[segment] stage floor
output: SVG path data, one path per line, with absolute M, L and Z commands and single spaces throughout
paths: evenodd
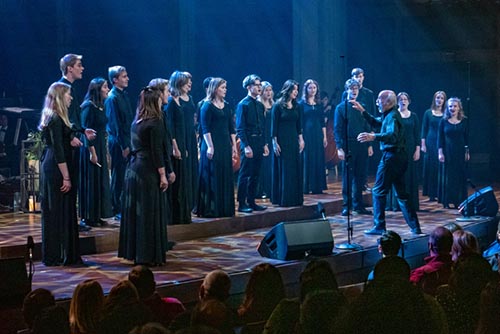
M 276 264 L 281 271 L 289 292 L 295 290 L 299 275 L 305 264 L 306 260 L 282 261 L 261 257 L 257 251 L 257 246 L 272 226 L 279 222 L 315 218 L 317 214 L 317 203 L 322 202 L 325 208 L 335 244 L 347 243 L 347 218 L 341 216 L 341 182 L 330 179 L 328 190 L 323 195 L 306 195 L 303 207 L 283 208 L 270 206 L 266 211 L 253 214 L 238 214 L 234 217 L 213 220 L 193 218 L 193 224 L 181 226 L 168 226 L 169 239 L 177 243 L 167 254 L 167 262 L 164 266 L 152 268 L 160 291 L 164 295 L 174 296 L 187 303 L 196 301 L 198 287 L 205 274 L 213 269 L 223 269 L 232 276 L 232 297 L 237 298 L 243 293 L 251 268 L 262 261 Z M 59 301 L 70 298 L 76 285 L 86 279 L 98 279 L 106 292 L 120 280 L 125 278 L 132 266 L 131 262 L 117 258 L 118 223 L 110 219 L 108 228 L 95 228 L 90 232 L 80 234 L 86 267 L 47 267 L 36 260 L 32 288 L 44 287 L 52 291 Z M 326 257 L 336 271 L 340 286 L 362 282 L 379 257 L 376 247 L 378 236 L 364 236 L 363 231 L 373 225 L 371 216 L 352 214 L 351 219 L 354 232 L 352 242 L 363 246 L 361 251 L 346 251 L 335 248 L 331 256 Z M 404 240 L 403 254 L 412 266 L 419 265 L 427 252 L 427 235 L 437 226 L 452 222 L 461 216 L 457 211 L 444 209 L 437 202 L 428 202 L 421 198 L 419 216 L 424 235 L 412 236 L 400 212 L 387 212 L 387 228 L 398 232 Z M 9 213 L 0 215 L 0 259 L 26 254 L 26 237 L 31 234 L 37 244 L 35 258 L 39 259 L 40 229 L 40 214 Z M 473 230 L 479 237 L 482 244 L 488 244 L 494 239 L 497 223 L 496 218 L 482 218 L 460 223 L 464 227 Z M 371 193 L 365 193 L 365 201 L 371 202 Z M 500 197 L 497 186 L 496 195 Z

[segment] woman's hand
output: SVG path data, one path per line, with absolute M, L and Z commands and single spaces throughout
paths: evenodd
M 208 159 L 211 160 L 212 160 L 214 153 L 214 147 L 209 147 L 207 148 L 207 152 L 206 154 Z
M 160 177 L 160 188 L 164 193 L 168 188 L 168 182 L 166 177 L 165 174 L 161 174 Z
M 63 182 L 61 187 L 60 188 L 61 192 L 66 193 L 70 191 L 72 186 L 69 178 L 65 179 L 63 179 Z

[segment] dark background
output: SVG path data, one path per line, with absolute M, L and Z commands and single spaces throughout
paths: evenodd
M 471 175 L 474 180 L 498 180 L 500 116 L 499 107 L 500 70 L 499 51 L 499 1 L 467 0 L 246 0 L 151 0 L 145 1 L 123 0 L 90 0 L 84 1 L 44 0 L 0 0 L 0 106 L 23 106 L 37 109 L 23 114 L 26 120 L 25 132 L 35 127 L 44 95 L 49 85 L 61 77 L 58 61 L 66 53 L 83 54 L 84 78 L 74 84 L 78 94 L 83 97 L 89 81 L 96 76 L 107 77 L 107 67 L 115 65 L 126 66 L 131 80 L 128 91 L 133 96 L 154 77 L 168 77 L 176 69 L 190 71 L 193 76 L 193 96 L 196 101 L 203 97 L 201 82 L 207 76 L 220 76 L 228 80 L 228 101 L 234 106 L 246 93 L 241 84 L 243 77 L 251 72 L 274 84 L 275 93 L 286 79 L 292 78 L 302 83 L 309 78 L 317 79 L 322 89 L 337 97 L 353 66 L 365 69 L 365 85 L 376 93 L 383 89 L 408 92 L 413 100 L 409 108 L 420 116 L 430 105 L 434 91 L 443 90 L 450 96 L 461 97 L 470 123 Z

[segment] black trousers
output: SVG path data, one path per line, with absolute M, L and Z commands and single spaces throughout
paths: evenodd
M 253 204 L 255 201 L 260 172 L 262 161 L 263 148 L 264 144 L 261 136 L 255 136 L 251 138 L 250 145 L 253 152 L 253 158 L 246 158 L 243 147 L 240 149 L 241 153 L 241 162 L 238 179 L 238 188 L 237 199 L 239 203 L 244 203 Z
M 111 158 L 111 173 L 110 188 L 112 204 L 113 215 L 121 214 L 121 199 L 123 191 L 123 187 L 127 163 L 127 159 L 123 157 L 122 153 L 122 149 L 118 143 L 113 141 L 109 141 L 109 150 Z
M 345 159 L 343 162 L 343 172 L 344 170 L 342 186 L 343 204 L 344 209 L 348 207 L 348 189 L 351 195 L 352 201 L 350 209 L 354 208 L 356 210 L 364 208 L 362 200 L 362 193 L 363 187 L 366 181 L 366 176 L 368 157 L 368 145 L 359 143 L 356 141 L 349 141 L 348 163 L 349 169 L 346 168 L 347 163 Z M 349 172 L 349 177 L 347 177 L 347 169 Z M 349 190 L 348 187 L 352 187 Z
M 372 193 L 374 209 L 374 227 L 378 229 L 386 229 L 385 212 L 387 194 L 393 185 L 396 193 L 401 210 L 408 226 L 413 230 L 420 229 L 418 218 L 415 210 L 408 201 L 409 196 L 406 190 L 404 177 L 408 164 L 408 160 L 406 151 L 391 152 L 383 151 L 381 159 L 377 171 L 375 184 L 372 189 Z

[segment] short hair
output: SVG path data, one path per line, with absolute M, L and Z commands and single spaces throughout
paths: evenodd
M 380 238 L 379 237 L 378 242 L 381 247 L 383 254 L 387 256 L 388 255 L 396 255 L 398 254 L 401 247 L 402 242 L 401 238 L 399 234 L 391 230 L 387 230 L 389 231 L 384 232 Z
M 244 89 L 248 89 L 248 86 L 253 85 L 257 80 L 260 81 L 261 81 L 261 79 L 258 75 L 254 74 L 251 74 L 247 76 L 243 79 L 242 85 Z
M 176 70 L 172 74 L 169 79 L 170 87 L 169 89 L 172 96 L 176 97 L 181 95 L 181 87 L 187 84 L 191 78 L 191 76 L 188 72 L 184 72 Z
M 60 69 L 63 75 L 67 74 L 67 71 L 68 67 L 74 67 L 77 62 L 77 61 L 82 59 L 83 57 L 82 55 L 72 54 L 67 54 L 61 58 L 59 62 Z
M 29 328 L 32 328 L 35 319 L 40 316 L 43 309 L 55 305 L 55 299 L 53 294 L 49 290 L 42 288 L 38 288 L 28 293 L 24 299 L 22 311 L 24 319 Z
M 374 281 L 386 280 L 398 280 L 409 281 L 410 275 L 410 267 L 406 260 L 400 257 L 396 256 L 391 256 L 380 259 L 375 266 L 374 271 Z
M 147 266 L 143 265 L 137 265 L 132 268 L 128 275 L 128 280 L 133 283 L 137 290 L 139 295 L 139 299 L 144 299 L 150 297 L 155 291 L 156 284 L 153 273 Z
M 208 89 L 210 82 L 213 78 L 214 77 L 208 76 L 210 77 L 206 77 L 203 81 L 203 87 L 206 91 Z
M 346 79 L 345 85 L 345 87 L 344 85 L 346 91 L 351 88 L 355 86 L 360 87 L 360 84 L 358 80 L 351 78 L 347 80 Z
M 204 279 L 202 286 L 205 292 L 204 296 L 201 296 L 205 299 L 215 298 L 221 301 L 225 301 L 229 296 L 229 292 L 231 285 L 231 281 L 229 275 L 225 272 L 221 270 L 214 270 L 207 274 Z
M 364 70 L 361 68 L 353 68 L 351 72 L 351 76 L 357 76 L 361 74 L 364 74 Z
M 114 85 L 114 79 L 119 77 L 118 76 L 123 72 L 127 70 L 126 69 L 124 66 L 116 65 L 117 66 L 112 66 L 108 68 L 108 77 L 111 84 Z
M 431 233 L 429 237 L 429 243 L 431 246 L 431 248 L 435 253 L 450 254 L 453 242 L 453 236 L 451 232 L 447 229 L 441 226 L 437 226 Z

